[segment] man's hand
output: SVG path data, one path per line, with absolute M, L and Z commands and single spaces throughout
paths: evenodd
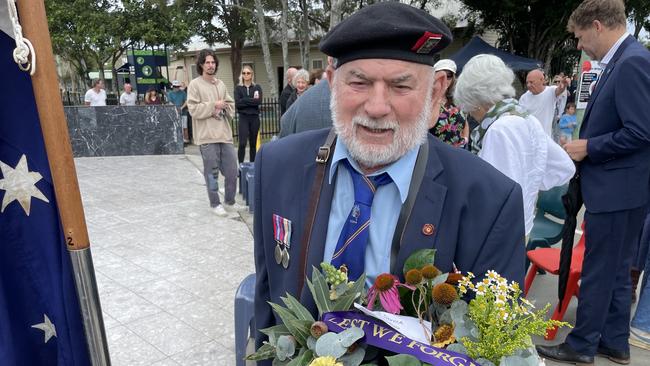
M 571 159 L 577 162 L 582 161 L 587 155 L 587 139 L 579 139 L 569 142 L 563 146 L 566 152 L 567 152 Z
M 220 110 L 221 110 L 225 109 L 226 105 L 225 101 L 221 100 L 220 100 L 215 103 L 215 109 Z

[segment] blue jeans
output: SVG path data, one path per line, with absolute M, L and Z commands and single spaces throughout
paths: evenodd
M 645 274 L 641 286 L 641 294 L 639 299 L 634 317 L 631 322 L 631 326 L 646 332 L 650 332 L 650 281 L 648 281 L 648 271 L 650 271 L 650 255 L 646 255 Z M 640 246 L 644 245 L 648 246 L 648 242 L 650 242 L 650 214 L 647 214 L 641 237 Z

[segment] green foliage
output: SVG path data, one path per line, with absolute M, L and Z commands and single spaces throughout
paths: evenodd
M 467 350 L 467 354 L 474 359 L 483 358 L 488 360 L 494 364 L 499 364 L 504 357 L 515 356 L 516 360 L 520 361 L 516 352 L 534 347 L 530 335 L 544 335 L 549 327 L 568 325 L 567 323 L 554 320 L 543 320 L 550 304 L 538 311 L 534 312 L 534 306 L 525 299 L 521 298 L 522 291 L 515 282 L 509 283 L 493 271 L 489 271 L 486 278 L 482 281 L 475 284 L 471 282 L 472 274 L 462 280 L 460 284 L 477 295 L 469 304 L 467 308 L 467 315 L 472 321 L 478 334 L 470 330 L 470 335 L 460 336 L 460 341 Z M 452 317 L 456 321 L 463 306 L 459 305 L 454 314 L 452 306 Z
M 428 264 L 434 264 L 436 249 L 421 249 L 411 254 L 407 259 L 404 264 L 403 269 L 403 273 L 406 274 L 409 270 L 414 269 L 420 269 Z
M 386 358 L 389 366 L 421 366 L 422 364 L 418 359 L 410 355 L 401 354 L 393 356 L 387 356 Z

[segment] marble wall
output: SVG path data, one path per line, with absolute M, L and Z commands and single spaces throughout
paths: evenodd
M 182 129 L 180 117 L 175 107 L 171 105 L 159 105 L 155 106 L 110 106 L 100 107 L 72 106 L 64 107 L 73 151 L 75 157 L 143 155 L 183 154 L 183 146 Z

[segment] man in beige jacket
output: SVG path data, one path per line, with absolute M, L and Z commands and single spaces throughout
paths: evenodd
M 237 174 L 237 158 L 233 144 L 232 132 L 229 120 L 234 115 L 235 105 L 233 98 L 227 91 L 224 83 L 215 77 L 218 66 L 218 59 L 212 50 L 206 49 L 199 52 L 197 63 L 197 72 L 201 75 L 191 81 L 187 89 L 187 106 L 192 117 L 193 137 L 196 144 L 200 146 L 204 169 L 204 173 L 210 205 L 215 214 L 226 217 L 227 213 L 220 201 L 218 186 L 218 178 L 219 170 L 225 177 L 225 206 L 233 210 L 239 210 L 244 208 L 235 202 Z

